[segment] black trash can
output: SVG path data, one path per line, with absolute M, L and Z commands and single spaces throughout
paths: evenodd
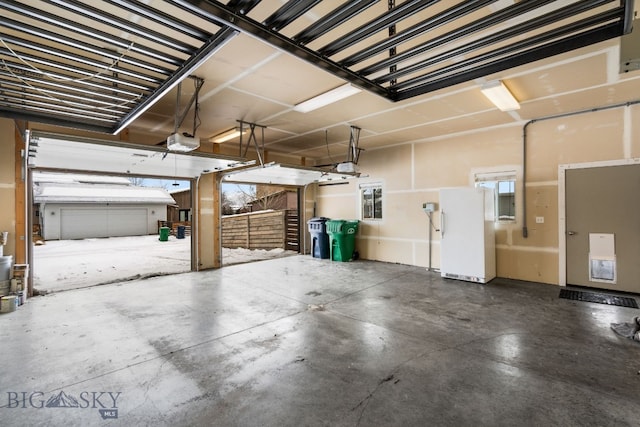
M 183 225 L 178 225 L 177 228 L 176 238 L 179 239 L 184 239 L 185 237 L 185 231 L 186 227 Z
M 326 231 L 326 222 L 330 219 L 323 217 L 316 217 L 310 219 L 308 222 L 308 229 L 311 235 L 311 253 L 314 258 L 328 259 L 330 255 L 329 237 Z

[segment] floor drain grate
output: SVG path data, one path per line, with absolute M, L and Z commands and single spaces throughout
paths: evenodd
M 599 293 L 563 289 L 560 292 L 559 298 L 588 302 L 633 308 L 639 309 L 638 305 L 635 299 L 630 297 L 622 297 Z

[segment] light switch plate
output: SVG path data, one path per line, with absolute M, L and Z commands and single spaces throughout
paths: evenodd
M 540 216 L 536 216 L 536 223 L 540 224 L 544 223 L 544 217 Z

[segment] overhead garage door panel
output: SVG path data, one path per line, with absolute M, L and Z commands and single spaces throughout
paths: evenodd
M 98 208 L 77 208 L 61 209 L 61 239 L 75 239 L 130 236 L 148 234 L 147 225 L 147 210 L 138 208 L 120 208 L 100 207 Z
M 147 225 L 147 209 L 110 209 L 108 212 L 108 225 L 109 235 L 112 237 L 142 235 L 148 234 Z
M 103 209 L 61 209 L 60 213 L 61 217 L 60 221 L 61 223 L 60 238 L 65 240 L 70 239 L 80 239 L 92 237 L 108 237 L 107 218 L 107 212 Z

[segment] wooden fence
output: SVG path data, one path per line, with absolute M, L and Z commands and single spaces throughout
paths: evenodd
M 297 211 L 285 210 L 267 211 L 226 216 L 222 217 L 222 246 L 227 248 L 268 249 L 280 248 L 297 251 L 299 246 L 299 231 Z
M 300 246 L 299 242 L 300 238 L 300 224 L 298 212 L 297 210 L 285 210 L 285 249 L 300 252 Z

